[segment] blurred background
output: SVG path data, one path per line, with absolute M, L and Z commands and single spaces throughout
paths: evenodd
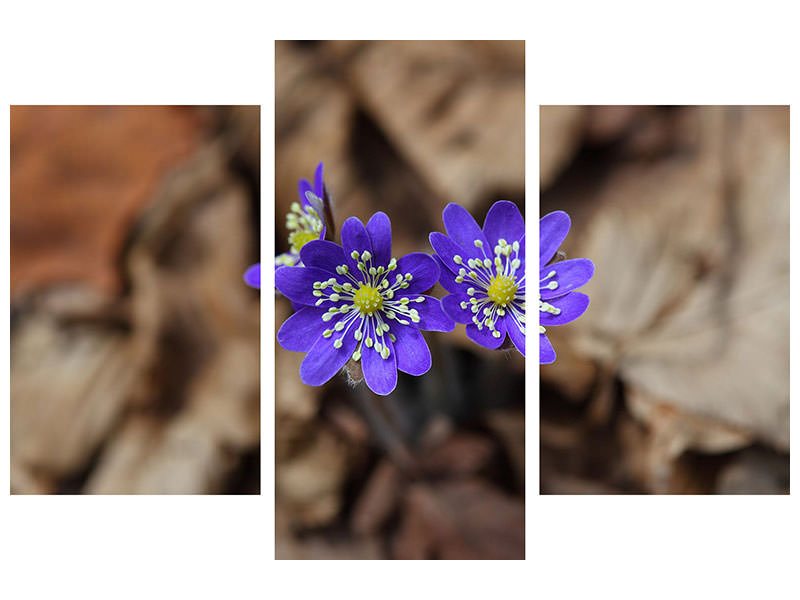
M 462 325 L 452 333 L 425 334 L 433 356 L 433 369 L 423 377 L 400 376 L 397 388 L 389 397 L 374 396 L 363 383 L 353 388 L 339 375 L 322 387 L 304 386 L 297 375 L 304 354 L 276 349 L 276 552 L 277 558 L 524 558 L 524 361 L 518 353 L 485 351 L 467 339 Z M 492 202 L 508 198 L 524 210 L 524 44 L 520 42 L 277 42 L 276 51 L 276 253 L 287 250 L 286 214 L 297 199 L 297 179 L 311 178 L 318 162 L 325 161 L 325 181 L 332 198 L 337 235 L 344 218 L 355 215 L 365 222 L 378 209 L 388 213 L 393 225 L 393 257 L 429 249 L 428 233 L 443 230 L 440 213 L 448 202 L 459 202 L 481 223 Z M 288 300 L 276 298 L 276 327 L 292 313 Z M 442 296 L 439 284 L 431 293 Z
M 563 248 L 569 258 L 588 257 L 597 265 L 593 280 L 583 289 L 592 299 L 586 314 L 572 324 L 547 329 L 559 357 L 554 365 L 541 367 L 541 492 L 558 494 L 647 493 L 789 493 L 789 107 L 741 107 L 553 106 L 541 108 L 541 215 L 560 209 L 569 213 L 574 224 Z
M 259 295 L 241 280 L 246 266 L 258 260 L 259 212 L 259 107 L 27 107 L 11 107 L 11 493 L 259 493 Z

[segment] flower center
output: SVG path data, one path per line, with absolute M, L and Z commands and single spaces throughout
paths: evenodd
M 486 292 L 491 301 L 496 304 L 504 307 L 514 299 L 518 288 L 515 277 L 504 275 L 496 275 L 491 278 L 489 287 Z
M 370 315 L 375 312 L 380 310 L 383 306 L 383 298 L 378 289 L 369 285 L 361 285 L 354 295 L 352 301 L 355 307 L 364 315 Z
M 469 309 L 473 314 L 472 322 L 481 330 L 487 326 L 493 337 L 499 338 L 503 335 L 496 327 L 497 319 L 505 317 L 509 312 L 511 320 L 518 328 L 521 333 L 525 334 L 525 290 L 524 286 L 525 274 L 521 271 L 517 280 L 517 270 L 523 268 L 519 256 L 521 247 L 518 240 L 509 245 L 502 237 L 494 247 L 494 260 L 490 259 L 484 251 L 484 258 L 469 258 L 466 262 L 469 271 L 464 267 L 465 261 L 460 255 L 455 255 L 451 258 L 458 269 L 458 274 L 455 278 L 455 283 L 465 283 L 468 279 L 472 285 L 466 291 L 470 301 L 463 301 L 459 304 L 463 310 Z M 474 247 L 483 249 L 483 240 L 474 240 Z
M 333 303 L 321 317 L 322 321 L 329 322 L 336 316 L 337 321 L 332 328 L 324 330 L 322 336 L 327 339 L 336 336 L 333 342 L 334 348 L 342 348 L 346 335 L 352 335 L 358 343 L 352 355 L 352 360 L 361 361 L 362 352 L 371 349 L 386 360 L 392 355 L 386 337 L 392 342 L 397 341 L 389 323 L 392 319 L 402 326 L 420 323 L 421 318 L 418 310 L 410 305 L 425 302 L 426 296 L 403 296 L 402 290 L 409 288 L 414 276 L 410 272 L 394 274 L 393 282 L 390 273 L 398 269 L 398 261 L 392 257 L 387 266 L 374 267 L 371 252 L 353 250 L 350 254 L 362 276 L 353 276 L 348 264 L 337 265 L 335 270 L 339 278 L 333 277 L 313 283 L 312 295 L 318 298 L 314 306 L 319 306 L 325 302 Z
M 299 253 L 300 249 L 307 243 L 313 240 L 319 239 L 319 232 L 300 230 L 293 232 L 289 235 L 289 242 L 293 251 Z
M 290 232 L 288 239 L 292 252 L 298 254 L 301 248 L 310 241 L 315 240 L 320 238 L 323 227 L 323 223 L 321 219 L 313 208 L 309 206 L 302 206 L 295 201 L 291 206 L 291 212 L 287 214 L 286 221 L 286 227 Z

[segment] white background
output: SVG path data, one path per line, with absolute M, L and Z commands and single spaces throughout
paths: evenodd
M 262 497 L 0 497 L 0 596 L 7 598 L 235 598 L 259 596 L 301 598 L 619 598 L 798 598 L 798 502 L 794 497 L 538 497 L 538 369 L 532 363 L 527 380 L 527 561 L 506 562 L 274 562 L 273 517 L 273 303 L 262 302 Z M 645 2 L 588 3 L 457 2 L 435 4 L 432 0 L 403 2 L 171 3 L 162 0 L 113 5 L 107 2 L 19 3 L 1 13 L 4 105 L 32 103 L 189 104 L 262 104 L 262 257 L 271 255 L 274 176 L 274 39 L 526 39 L 527 215 L 538 214 L 538 104 L 667 104 L 671 103 L 790 104 L 797 99 L 798 57 L 797 18 L 783 2 L 735 3 L 669 2 L 645 8 Z M 3 322 L 3 408 L 0 412 L 0 448 L 8 452 L 8 320 Z M 4 268 L 8 265 L 8 207 L 2 213 Z M 8 192 L 8 145 L 2 144 L 2 170 Z M 0 481 L 9 482 L 7 456 L 0 460 Z M 1 279 L 4 305 L 9 306 L 9 276 Z M 791 248 L 794 273 L 798 249 L 794 224 Z M 0 120 L 3 139 L 8 139 L 9 119 Z M 536 236 L 537 221 L 530 218 L 528 236 Z M 797 277 L 792 277 L 792 298 L 797 298 Z M 792 341 L 797 342 L 797 326 L 792 322 Z

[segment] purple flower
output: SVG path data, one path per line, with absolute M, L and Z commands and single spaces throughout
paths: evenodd
M 247 269 L 244 275 L 244 279 L 247 285 L 256 289 L 260 289 L 261 281 L 261 263 L 256 263 Z
M 554 326 L 566 324 L 580 317 L 589 306 L 589 297 L 582 293 L 573 291 L 588 282 L 594 274 L 594 263 L 585 257 L 548 264 L 554 257 L 566 237 L 571 225 L 570 217 L 564 211 L 555 211 L 540 219 L 540 283 L 539 304 L 540 364 L 550 364 L 556 360 L 556 353 L 546 335 L 546 326 Z
M 323 163 L 319 163 L 316 169 L 313 186 L 307 179 L 301 179 L 298 184 L 298 191 L 300 202 L 294 202 L 291 206 L 291 210 L 286 217 L 286 228 L 290 231 L 288 239 L 290 247 L 289 251 L 275 257 L 275 269 L 285 266 L 294 266 L 301 264 L 300 253 L 301 248 L 307 243 L 314 240 L 324 239 L 326 228 L 324 217 L 323 200 L 325 193 L 325 188 L 323 180 Z
M 307 352 L 300 368 L 301 381 L 309 385 L 321 385 L 333 377 L 349 360 L 360 361 L 367 385 L 377 394 L 386 395 L 395 389 L 398 370 L 414 375 L 423 375 L 431 367 L 431 355 L 420 330 L 451 331 L 455 325 L 442 310 L 438 299 L 421 294 L 436 284 L 440 270 L 429 254 L 411 253 L 398 260 L 391 257 L 391 224 L 385 213 L 377 212 L 365 226 L 357 217 L 351 217 L 344 222 L 341 233 L 342 246 L 325 240 L 307 242 L 300 251 L 303 267 L 284 267 L 275 271 L 276 286 L 283 295 L 303 307 L 283 323 L 276 337 L 285 350 Z
M 451 293 L 442 299 L 442 307 L 456 322 L 465 324 L 468 337 L 478 344 L 490 349 L 497 349 L 504 345 L 506 334 L 524 357 L 525 350 L 525 223 L 519 210 L 513 202 L 499 201 L 491 205 L 482 230 L 468 211 L 459 205 L 451 203 L 443 210 L 443 222 L 448 235 L 437 232 L 431 233 L 429 238 L 441 270 L 440 284 Z

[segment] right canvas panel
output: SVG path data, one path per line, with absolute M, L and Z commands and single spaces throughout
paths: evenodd
M 540 264 L 541 494 L 785 494 L 789 492 L 789 108 L 782 106 L 543 106 L 540 111 Z

